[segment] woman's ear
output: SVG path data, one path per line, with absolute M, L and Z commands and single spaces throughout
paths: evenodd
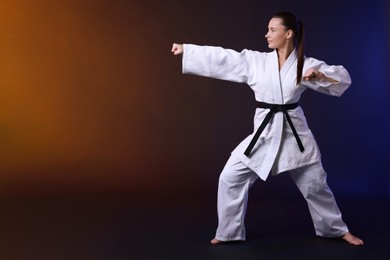
M 292 38 L 294 34 L 292 30 L 290 28 L 286 33 L 286 35 L 288 39 Z

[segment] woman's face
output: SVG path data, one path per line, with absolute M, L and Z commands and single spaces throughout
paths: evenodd
M 272 18 L 269 22 L 268 27 L 268 31 L 266 35 L 265 36 L 267 40 L 268 44 L 268 47 L 272 49 L 279 49 L 287 46 L 288 42 L 288 39 L 292 37 L 292 31 L 290 30 L 286 30 L 286 28 L 282 23 L 282 19 L 278 18 Z

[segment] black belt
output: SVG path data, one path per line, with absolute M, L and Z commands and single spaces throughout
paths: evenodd
M 269 113 L 268 113 L 259 127 L 256 132 L 250 143 L 244 153 L 248 157 L 253 148 L 259 138 L 260 135 L 275 113 L 279 112 L 283 112 L 291 128 L 296 140 L 300 150 L 301 152 L 305 151 L 302 143 L 298 135 L 289 115 L 287 111 L 290 110 L 294 109 L 298 107 L 298 103 L 280 105 L 278 104 L 270 104 L 263 102 L 258 102 L 257 100 L 257 107 L 260 108 L 270 109 Z

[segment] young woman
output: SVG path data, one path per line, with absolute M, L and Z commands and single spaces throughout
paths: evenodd
M 303 112 L 298 102 L 303 91 L 309 88 L 328 95 L 339 96 L 351 85 L 350 76 L 343 66 L 331 66 L 322 61 L 304 56 L 304 30 L 302 24 L 293 13 L 281 12 L 275 14 L 269 22 L 268 31 L 265 37 L 272 52 L 261 52 L 246 50 L 239 52 L 219 47 L 173 44 L 172 51 L 174 55 L 183 54 L 183 73 L 192 74 L 237 82 L 246 83 L 253 90 L 257 104 L 254 120 L 254 132 L 241 142 L 232 153 L 219 178 L 217 210 L 219 222 L 215 238 L 211 240 L 211 244 L 219 244 L 228 241 L 244 241 L 246 237 L 244 222 L 249 189 L 258 177 L 265 181 L 270 174 L 274 175 L 288 171 L 307 202 L 317 236 L 341 238 L 353 245 L 362 245 L 363 241 L 351 234 L 343 220 L 335 199 L 326 182 L 326 173 L 322 167 L 319 149 L 308 126 Z

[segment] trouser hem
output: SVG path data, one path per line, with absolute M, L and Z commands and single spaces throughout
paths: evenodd
M 227 238 L 222 237 L 218 236 L 216 236 L 215 239 L 216 239 L 223 242 L 236 241 L 246 241 L 246 239 L 241 237 Z
M 342 237 L 348 233 L 349 231 L 347 230 L 345 231 L 341 231 L 337 233 L 333 234 L 325 234 L 321 232 L 318 232 L 317 230 L 316 234 L 317 236 L 327 238 L 337 238 Z

